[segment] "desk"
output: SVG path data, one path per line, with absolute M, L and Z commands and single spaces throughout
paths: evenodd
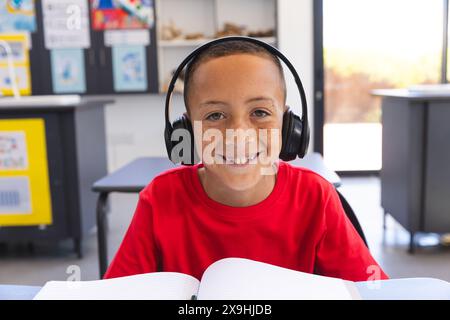
M 40 291 L 41 287 L 37 286 L 31 286 L 11 285 L 0 285 L 0 300 L 32 300 L 36 294 Z
M 107 253 L 107 211 L 106 204 L 109 193 L 114 192 L 137 193 L 141 191 L 157 175 L 175 166 L 171 161 L 166 158 L 139 158 L 94 183 L 92 190 L 99 193 L 96 216 L 97 216 L 97 231 L 98 239 L 99 261 L 100 277 L 102 278 L 106 271 L 108 262 Z M 303 158 L 291 162 L 292 165 L 305 167 L 321 175 L 336 187 L 340 186 L 341 182 L 339 177 L 335 172 L 330 170 L 325 166 L 321 155 L 317 153 L 310 153 Z
M 430 278 L 412 278 L 408 279 L 396 279 L 380 281 L 379 287 L 371 287 L 372 283 L 362 282 L 356 282 L 356 287 L 360 295 L 363 300 L 397 300 L 418 299 L 422 300 L 431 299 L 435 300 L 440 299 L 450 300 L 450 290 L 447 282 L 441 280 Z M 31 300 L 39 291 L 41 287 L 4 285 L 0 285 L 0 300 Z

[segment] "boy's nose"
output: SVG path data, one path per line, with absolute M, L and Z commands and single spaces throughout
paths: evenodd
M 245 130 L 253 128 L 253 127 L 250 121 L 244 117 L 233 117 L 229 122 L 227 126 L 227 129 L 238 130 L 238 129 Z

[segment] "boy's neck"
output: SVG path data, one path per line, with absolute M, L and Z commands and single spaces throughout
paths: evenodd
M 202 186 L 209 198 L 222 204 L 235 207 L 244 207 L 254 205 L 262 201 L 267 198 L 275 187 L 276 179 L 276 175 L 262 175 L 260 181 L 253 187 L 247 190 L 237 190 L 229 188 L 220 181 L 207 173 L 204 167 L 198 169 L 198 173 Z

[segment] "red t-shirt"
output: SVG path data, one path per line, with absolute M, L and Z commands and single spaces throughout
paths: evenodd
M 186 273 L 200 279 L 205 269 L 215 261 L 228 257 L 241 257 L 300 271 L 355 281 L 367 281 L 378 266 L 350 221 L 346 216 L 334 187 L 319 175 L 307 169 L 295 167 L 280 161 L 276 183 L 270 195 L 260 203 L 246 207 L 233 207 L 221 204 L 208 197 L 201 184 L 197 171 L 200 165 L 176 168 L 160 174 L 141 192 L 134 216 L 117 254 L 105 274 L 105 278 L 111 278 L 160 271 L 166 271 Z M 387 279 L 386 274 L 380 269 L 381 279 Z

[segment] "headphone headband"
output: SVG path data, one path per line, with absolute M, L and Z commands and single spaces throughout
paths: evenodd
M 206 43 L 192 51 L 181 63 L 175 71 L 169 84 L 166 96 L 165 111 L 166 129 L 173 130 L 169 114 L 171 97 L 177 80 L 184 67 L 194 58 L 215 44 L 238 40 L 252 43 L 261 46 L 274 55 L 281 59 L 290 70 L 294 78 L 299 91 L 302 107 L 302 112 L 301 119 L 305 127 L 308 127 L 308 123 L 306 95 L 300 77 L 292 64 L 279 50 L 267 43 L 250 37 L 238 36 L 230 36 L 216 39 Z

